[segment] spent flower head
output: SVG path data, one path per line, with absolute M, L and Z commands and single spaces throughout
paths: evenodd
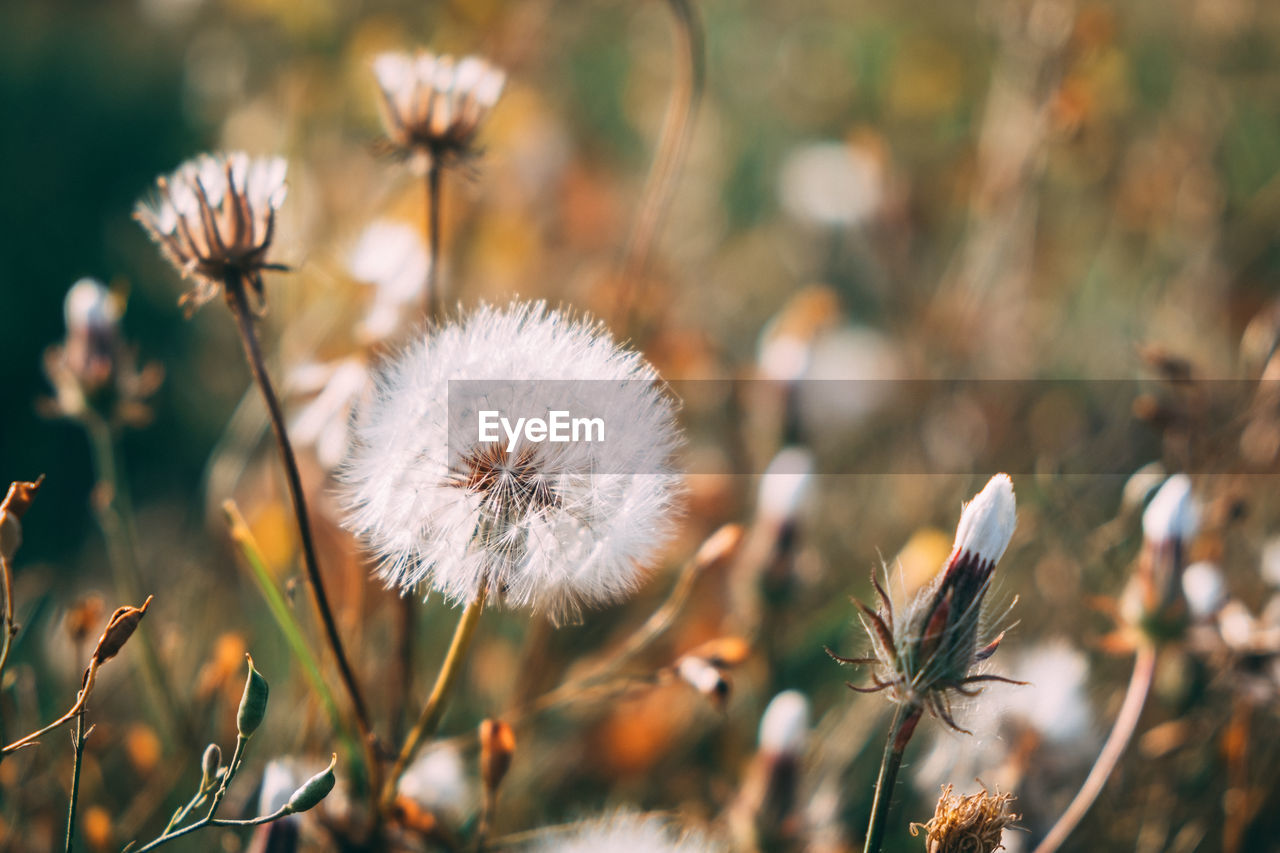
M 389 52 L 375 57 L 373 69 L 380 90 L 383 121 L 391 143 L 423 165 L 433 163 L 447 165 L 471 155 L 476 134 L 497 101 L 505 84 L 506 74 L 481 58 L 468 56 L 460 59 L 419 50 L 416 54 Z
M 992 853 L 1003 848 L 1002 839 L 1004 830 L 1021 818 L 1012 812 L 1010 807 L 1014 798 L 1012 794 L 986 791 L 968 795 L 954 794 L 952 785 L 947 785 L 943 789 L 932 818 L 924 824 L 913 824 L 910 828 L 913 836 L 923 830 L 926 835 L 926 853 Z
M 184 278 L 194 279 L 194 289 L 183 296 L 181 302 L 193 311 L 216 296 L 232 276 L 248 284 L 261 303 L 263 296 L 262 271 L 284 267 L 268 262 L 267 255 L 275 235 L 275 216 L 286 195 L 286 161 L 279 157 L 253 158 L 242 152 L 224 154 L 203 154 L 182 164 L 171 175 L 158 177 L 154 197 L 137 202 L 134 216 Z
M 1149 502 L 1142 516 L 1143 543 L 1135 571 L 1121 601 L 1121 611 L 1128 633 L 1157 641 L 1181 637 L 1188 624 L 1188 606 L 1183 591 L 1184 572 L 1189 562 L 1188 553 L 1199 528 L 1200 505 L 1192 490 L 1191 479 L 1185 474 L 1175 474 L 1164 481 Z
M 997 474 L 963 509 L 951 554 L 939 574 L 913 597 L 904 612 L 895 614 L 891 599 L 873 573 L 872 580 L 880 601 L 877 610 L 857 601 L 862 623 L 871 639 L 873 658 L 843 658 L 832 654 L 840 662 L 875 665 L 871 687 L 848 686 L 862 693 L 889 690 L 894 700 L 910 708 L 927 710 L 953 728 L 962 731 L 951 715 L 951 694 L 975 695 L 981 682 L 1012 680 L 990 674 L 972 674 L 974 665 L 989 658 L 996 650 L 1004 634 L 984 645 L 979 642 L 983 605 L 997 563 L 1007 548 L 1016 524 L 1016 504 L 1011 479 L 1005 474 Z
M 537 303 L 482 308 L 456 323 L 430 332 L 383 368 L 370 401 L 356 415 L 352 449 L 343 467 L 349 527 L 363 538 L 380 559 L 379 577 L 407 593 L 426 583 L 454 602 L 472 602 L 484 588 L 512 605 L 529 607 L 557 617 L 616 600 L 633 590 L 670 531 L 680 482 L 670 463 L 678 442 L 673 403 L 657 385 L 658 376 L 639 354 L 619 346 L 602 326 L 583 322 Z M 515 424 L 517 416 L 546 415 L 559 406 L 585 405 L 604 423 L 603 441 L 541 441 L 529 431 L 487 442 L 477 427 L 483 410 L 494 410 Z M 462 389 L 463 399 L 451 399 L 450 383 Z
M 148 364 L 139 368 L 135 350 L 123 338 L 120 327 L 124 301 L 99 281 L 83 277 L 68 290 L 64 303 L 66 335 L 61 343 L 47 348 L 44 357 L 45 373 L 55 392 L 53 400 L 41 402 L 43 409 L 48 415 L 80 420 L 93 414 L 116 424 L 141 425 L 149 421 L 151 412 L 145 401 L 158 388 L 164 373 L 158 365 Z

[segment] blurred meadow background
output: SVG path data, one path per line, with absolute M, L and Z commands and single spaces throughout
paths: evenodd
M 268 274 L 263 341 L 295 435 L 329 593 L 381 739 L 397 744 L 425 698 L 458 616 L 436 594 L 408 606 L 371 576 L 372 561 L 342 527 L 332 470 L 347 412 L 339 390 L 313 407 L 335 364 L 375 361 L 414 333 L 369 348 L 359 329 L 373 290 L 353 266 L 372 222 L 425 228 L 422 179 L 385 149 L 371 62 L 380 51 L 419 49 L 482 56 L 508 72 L 505 90 L 479 135 L 480 155 L 445 175 L 442 259 L 448 307 L 541 298 L 606 320 L 683 393 L 687 493 L 677 535 L 635 597 L 561 626 L 505 609 L 486 613 L 441 734 L 411 771 L 392 849 L 460 849 L 481 808 L 474 732 L 482 718 L 511 716 L 518 744 L 490 829 L 495 842 L 623 806 L 666 812 L 740 842 L 763 709 L 783 689 L 806 695 L 812 726 L 778 836 L 749 849 L 860 850 L 890 707 L 883 697 L 854 694 L 824 648 L 859 656 L 868 645 L 848 596 L 873 600 L 868 574 L 884 561 L 910 591 L 946 560 L 960 506 L 1000 469 L 1013 474 L 1019 523 L 991 597 L 1014 624 L 991 668 L 1032 686 L 995 685 L 955 709 L 966 736 L 927 720 L 911 744 L 888 823 L 886 850 L 926 849 L 908 825 L 929 819 L 941 785 L 1013 792 L 1022 830 L 1005 834 L 1008 848 L 1032 850 L 1084 780 L 1122 700 L 1133 656 L 1115 606 L 1140 561 L 1142 505 L 1167 472 L 1191 473 L 1204 521 L 1187 551 L 1189 627 L 1164 647 L 1139 729 L 1105 792 L 1063 850 L 1280 850 L 1280 597 L 1280 406 L 1267 385 L 1280 330 L 1280 6 L 1263 0 L 979 0 L 974 3 L 699 0 L 706 77 L 686 156 L 645 267 L 626 283 L 619 277 L 677 74 L 677 32 L 665 3 L 401 2 L 334 0 L 10 0 L 0 5 L 0 294 L 0 477 L 44 482 L 27 516 L 13 569 L 18 635 L 0 686 L 0 740 L 8 742 L 58 716 L 74 699 L 88 650 L 122 597 L 95 511 L 106 487 L 84 428 L 52 411 L 44 351 L 66 336 L 62 301 L 74 281 L 94 276 L 126 302 L 121 336 L 164 375 L 137 425 L 118 429 L 118 476 L 136 519 L 136 569 L 162 689 L 135 639 L 100 676 L 80 780 L 78 847 L 109 851 L 158 834 L 195 784 L 205 743 L 233 741 L 247 651 L 271 684 L 271 708 L 224 811 L 253 816 L 266 762 L 280 757 L 302 780 L 341 749 L 323 709 L 229 535 L 222 501 L 234 498 L 345 712 L 347 706 L 304 588 L 295 530 L 268 425 L 229 317 L 216 303 L 184 320 L 176 277 L 129 215 L 155 178 L 201 150 L 240 150 L 289 158 L 289 187 L 272 256 L 294 270 Z M 63 730 L 0 763 L 0 851 L 61 849 L 72 761 Z M 619 647 L 668 597 L 690 555 L 724 523 L 746 529 L 735 552 L 703 568 L 669 629 L 629 664 L 634 683 L 518 715 Z M 930 397 L 909 424 L 879 416 L 879 388 L 922 379 L 1023 379 L 993 406 L 960 389 Z M 301 825 L 301 850 L 361 849 L 345 830 L 355 797 L 339 763 L 339 790 Z M 708 696 L 669 672 L 674 661 L 717 641 L 726 686 Z M 797 380 L 872 379 L 859 399 L 778 399 L 778 387 Z M 264 841 L 261 832 L 209 830 L 175 844 L 231 851 Z M 1098 397 L 1029 380 L 1122 380 L 1126 393 Z M 765 473 L 784 445 L 805 446 L 801 467 Z M 877 460 L 872 474 L 835 475 L 850 457 Z M 618 318 L 626 286 L 638 295 L 633 316 Z M 1211 405 L 1229 379 L 1233 408 Z M 1107 456 L 1118 432 L 1128 455 Z

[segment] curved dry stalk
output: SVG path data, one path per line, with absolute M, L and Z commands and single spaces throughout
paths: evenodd
M 236 322 L 248 364 L 261 393 L 269 415 L 284 470 L 301 543 L 304 564 L 313 601 L 320 616 L 328 644 L 336 660 L 344 687 L 351 701 L 364 748 L 373 791 L 377 789 L 376 779 L 379 767 L 376 754 L 374 736 L 366 704 L 342 642 L 320 571 L 300 475 L 279 402 L 266 369 L 245 287 L 245 280 L 237 273 L 230 273 L 225 282 L 226 301 Z
M 1052 853 L 1060 848 L 1084 817 L 1103 789 L 1125 751 L 1134 734 L 1154 678 L 1157 653 L 1154 643 L 1144 642 L 1135 655 L 1134 668 L 1125 697 L 1112 729 L 1090 772 L 1075 797 L 1050 831 L 1035 849 L 1034 853 Z
M 8 754 L 30 745 L 42 736 L 68 722 L 82 713 L 95 684 L 99 662 L 95 656 L 90 663 L 85 673 L 84 684 L 77 695 L 77 700 L 69 710 L 53 722 L 3 747 L 0 751 L 0 755 Z
M 13 639 L 17 632 L 13 594 L 12 570 L 7 558 L 0 554 L 0 591 L 4 596 L 4 608 L 3 623 L 0 627 L 0 675 L 2 675 L 10 653 Z
M 642 283 L 659 226 L 670 204 L 692 135 L 695 119 L 705 83 L 705 53 L 702 27 L 691 0 L 665 0 L 673 17 L 676 43 L 674 52 L 675 80 L 652 164 L 644 186 L 636 217 L 624 255 L 617 311 L 623 328 L 628 325 L 639 300 Z
M 449 649 L 438 673 L 435 683 L 415 725 L 402 747 L 383 788 L 381 799 L 382 807 L 387 810 L 394 803 L 397 783 L 424 740 L 432 736 L 437 729 L 447 706 L 447 701 L 459 674 L 472 640 L 487 597 L 487 585 L 482 584 L 478 595 L 465 609 L 456 627 Z

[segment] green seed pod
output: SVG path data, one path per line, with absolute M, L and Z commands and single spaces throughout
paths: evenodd
M 246 654 L 249 669 L 244 690 L 237 714 L 237 730 L 241 737 L 248 738 L 257 730 L 265 716 L 269 691 L 268 681 L 254 668 L 252 658 Z
M 212 785 L 216 778 L 221 765 L 221 751 L 217 744 L 210 743 L 203 754 L 201 764 L 202 772 L 201 791 L 206 790 Z
M 336 752 L 332 757 L 330 765 L 323 771 L 313 776 L 293 793 L 288 802 L 287 808 L 290 813 L 300 813 L 310 810 L 325 798 L 332 790 L 336 783 L 334 768 L 336 764 Z

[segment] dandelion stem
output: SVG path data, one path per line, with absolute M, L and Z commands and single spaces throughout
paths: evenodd
M 376 779 L 379 768 L 368 710 L 344 648 L 319 569 L 306 503 L 296 459 L 287 432 L 279 402 L 267 373 L 246 292 L 244 279 L 237 273 L 229 273 L 225 282 L 226 299 L 237 324 L 247 360 L 267 408 L 284 470 L 301 542 L 304 563 L 314 604 L 320 616 L 328 643 L 337 663 L 343 684 L 353 706 L 357 725 L 365 748 L 372 789 L 377 791 Z
M 87 733 L 84 727 L 84 712 L 82 708 L 76 716 L 76 730 L 74 738 L 74 758 L 71 789 L 70 793 L 64 853 L 72 853 L 75 828 L 75 818 L 77 808 L 84 746 L 87 739 Z
M 1112 729 L 1090 772 L 1075 797 L 1050 831 L 1035 849 L 1034 853 L 1052 853 L 1060 848 L 1084 817 L 1103 789 L 1125 751 L 1135 732 L 1154 678 L 1157 653 L 1155 643 L 1143 642 L 1135 656 L 1134 667 L 1125 697 Z
M 922 715 L 922 709 L 918 706 L 908 706 L 896 705 L 877 779 L 871 815 L 864 846 L 864 853 L 880 853 L 886 825 L 885 821 L 892 798 L 893 791 L 906 747 Z
M 405 742 L 386 781 L 382 796 L 383 808 L 389 808 L 394 801 L 397 783 L 424 740 L 435 733 L 443 716 L 450 693 L 459 675 L 487 597 L 487 586 L 482 584 L 476 598 L 467 606 L 456 627 L 449 649 L 438 673 L 435 683 L 418 719 Z
M 425 308 L 428 319 L 432 322 L 438 322 L 441 318 L 443 299 L 441 292 L 441 278 L 439 273 L 440 259 L 441 227 L 442 175 L 441 156 L 432 154 L 425 178 L 426 200 L 427 234 L 429 258 Z

